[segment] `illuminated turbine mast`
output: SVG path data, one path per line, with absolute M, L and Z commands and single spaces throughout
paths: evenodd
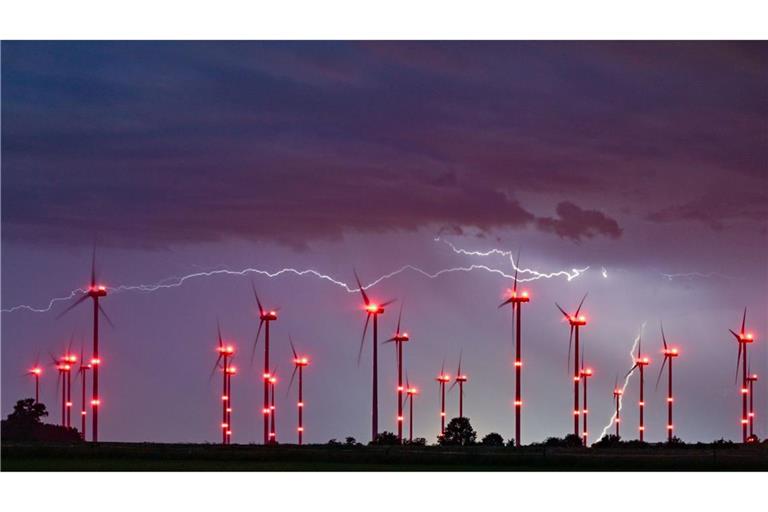
M 440 436 L 442 437 L 445 432 L 446 410 L 446 403 L 445 399 L 446 393 L 446 385 L 451 379 L 450 375 L 445 373 L 444 368 L 444 360 L 440 373 L 435 380 L 438 382 L 440 393 L 440 419 L 441 423 Z
M 741 419 L 742 433 L 742 442 L 747 443 L 747 436 L 749 420 L 748 413 L 748 396 L 749 392 L 748 379 L 748 358 L 747 349 L 749 345 L 755 341 L 755 337 L 753 333 L 746 331 L 746 314 L 747 310 L 745 307 L 742 319 L 741 329 L 738 334 L 729 329 L 732 335 L 735 337 L 738 344 L 738 349 L 736 373 L 737 380 L 740 368 L 742 372 L 742 382 L 740 390 L 742 401 L 742 415 Z
M 673 392 L 673 359 L 679 356 L 679 350 L 675 347 L 669 347 L 667 343 L 662 324 L 661 330 L 663 345 L 663 352 L 664 358 L 657 379 L 656 386 L 658 387 L 659 380 L 661 377 L 666 363 L 669 362 L 668 371 L 667 408 L 667 439 L 670 443 L 674 437 L 673 410 L 673 405 L 674 401 Z
M 260 320 L 251 356 L 252 361 L 255 354 L 255 348 L 258 343 L 261 330 L 264 325 L 265 337 L 264 361 L 262 378 L 263 380 L 263 440 L 264 444 L 270 443 L 270 414 L 271 410 L 270 401 L 270 354 L 270 323 L 277 320 L 277 310 L 267 310 L 263 307 L 255 288 L 255 284 L 251 283 L 253 292 L 259 311 L 259 318 Z
M 588 294 L 585 294 L 574 314 L 568 314 L 559 304 L 555 304 L 558 309 L 564 316 L 569 325 L 569 352 L 568 357 L 569 361 L 572 341 L 575 339 L 575 344 L 573 374 L 573 392 L 574 400 L 573 415 L 574 435 L 580 438 L 579 429 L 579 417 L 581 413 L 579 405 L 579 387 L 580 377 L 579 348 L 580 340 L 579 336 L 580 328 L 587 324 L 587 320 L 584 315 L 580 315 L 580 311 Z
M 307 356 L 299 356 L 296 350 L 292 340 L 289 335 L 289 340 L 293 356 L 294 370 L 292 374 L 288 389 L 290 391 L 296 374 L 298 373 L 298 399 L 297 403 L 298 421 L 297 432 L 299 445 L 303 445 L 303 435 L 304 431 L 303 418 L 304 403 L 303 392 L 303 370 L 310 364 Z
M 521 382 L 521 374 L 523 365 L 521 351 L 521 326 L 522 304 L 530 301 L 529 292 L 524 290 L 519 296 L 517 291 L 518 277 L 518 269 L 520 258 L 519 252 L 515 267 L 515 271 L 513 288 L 509 298 L 499 305 L 500 308 L 507 304 L 512 304 L 513 321 L 515 322 L 515 359 L 514 363 L 515 371 L 515 398 L 514 402 L 515 412 L 515 446 L 520 448 L 521 442 L 521 411 L 523 403 L 522 399 Z

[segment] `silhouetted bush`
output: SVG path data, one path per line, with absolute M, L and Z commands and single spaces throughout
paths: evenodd
M 389 431 L 385 431 L 380 433 L 376 436 L 375 440 L 368 444 L 375 445 L 384 446 L 395 445 L 399 445 L 400 443 L 397 435 Z
M 81 442 L 81 435 L 76 429 L 42 423 L 41 418 L 48 415 L 45 405 L 41 403 L 35 403 L 35 399 L 29 398 L 18 401 L 14 407 L 14 411 L 4 420 L 0 424 L 1 437 L 3 442 L 13 441 L 20 442 L 43 442 L 58 443 Z
M 426 439 L 424 438 L 418 437 L 413 439 L 413 441 L 407 441 L 409 440 L 404 441 L 405 446 L 406 445 L 413 446 L 426 446 Z
M 362 444 L 357 442 L 355 438 L 351 436 L 349 436 L 345 438 L 345 445 L 348 446 L 361 446 Z
M 496 433 L 488 433 L 481 441 L 482 446 L 504 446 L 504 439 L 500 434 Z
M 334 447 L 338 446 L 342 446 L 342 443 L 337 440 L 338 439 L 333 438 L 329 440 L 327 444 L 329 446 L 334 446 Z
M 468 418 L 461 417 L 459 418 L 453 418 L 446 427 L 445 432 L 443 436 L 438 436 L 438 444 L 448 446 L 467 446 L 475 444 L 477 433 L 474 431 Z
M 594 448 L 611 448 L 620 447 L 622 443 L 620 436 L 617 436 L 613 434 L 609 434 L 604 436 L 598 441 L 591 446 Z
M 554 437 L 547 438 L 543 445 L 547 447 L 578 447 L 583 446 L 583 442 L 581 438 L 574 434 L 567 434 L 564 438 L 560 438 Z
M 675 448 L 680 448 L 685 446 L 685 442 L 682 441 L 679 437 L 675 436 L 672 437 L 672 438 L 665 443 L 664 444 L 665 446 Z

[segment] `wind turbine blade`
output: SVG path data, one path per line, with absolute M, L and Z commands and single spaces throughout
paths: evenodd
M 666 363 L 668 358 L 666 355 L 664 358 L 656 381 L 655 390 L 658 390 L 658 386 Z
M 627 373 L 624 378 L 626 379 L 626 377 L 630 375 L 634 370 L 635 369 L 640 365 L 636 363 Z
M 252 348 L 250 360 L 251 366 L 253 366 L 255 355 L 256 348 L 259 340 L 260 334 L 264 320 L 260 320 L 258 330 L 257 328 L 257 333 L 253 343 Z
M 400 332 L 402 315 L 404 300 L 401 304 L 398 317 L 397 327 L 396 331 L 399 335 Z
M 216 362 L 211 371 L 209 375 L 208 382 L 209 383 L 210 383 L 217 369 L 221 367 L 220 363 L 222 358 L 222 354 L 220 352 L 219 355 L 216 360 Z
M 73 345 L 74 337 L 74 329 L 69 339 L 67 347 L 67 355 L 71 355 L 72 343 Z
M 458 367 L 457 377 L 461 375 L 461 370 L 463 355 L 463 349 L 460 351 L 460 355 Z
M 499 303 L 498 309 L 499 309 L 508 304 L 513 302 L 513 297 L 511 297 L 509 298 L 500 304 Z
M 115 326 L 113 322 L 112 322 L 110 318 L 105 311 L 103 307 L 99 303 L 98 307 L 99 311 L 104 317 L 112 328 L 115 328 Z
M 663 327 L 663 322 L 660 322 L 661 331 L 662 335 L 664 349 L 667 350 L 668 348 Z
M 288 387 L 285 394 L 286 398 L 288 396 L 292 387 L 296 374 L 298 370 L 298 365 L 294 365 L 294 369 L 291 376 Z
M 638 345 L 637 358 L 640 359 L 641 355 L 641 338 L 639 335 L 638 340 Z
M 80 298 L 73 303 L 58 315 L 57 315 L 56 319 L 59 319 L 71 310 L 86 300 L 90 296 L 87 294 L 83 294 Z
M 564 316 L 567 320 L 568 318 L 569 320 L 570 316 L 558 303 L 555 303 L 556 306 Z
M 441 376 L 444 375 L 444 368 L 445 362 L 445 358 L 444 356 L 442 362 L 441 366 L 441 370 L 440 374 Z
M 449 386 L 448 392 L 450 393 L 454 388 L 457 384 L 458 382 L 459 381 L 455 380 L 454 381 L 450 387 Z
M 515 271 L 514 278 L 513 291 L 515 292 L 517 291 L 518 277 L 518 270 L 521 250 L 519 248 L 517 258 L 517 261 L 514 262 Z
M 734 384 L 736 384 L 738 380 L 739 369 L 741 364 L 742 358 L 741 359 L 742 351 L 742 343 L 740 342 L 738 346 L 737 363 L 736 368 L 736 372 L 734 380 Z
M 353 272 L 355 276 L 358 287 L 361 293 L 363 299 L 366 306 L 370 304 L 370 301 L 366 293 L 358 275 L 355 269 L 353 269 Z
M 294 358 L 294 359 L 298 359 L 298 357 L 292 338 L 292 337 L 289 333 L 289 341 L 290 347 L 292 351 Z
M 572 352 L 573 332 L 574 328 L 572 325 L 570 326 L 569 337 L 568 354 L 566 364 L 566 375 L 569 375 L 570 360 L 571 350 Z
M 219 348 L 223 348 L 224 345 L 221 330 L 221 326 L 220 321 L 217 317 L 217 334 L 218 344 Z
M 747 309 L 745 306 L 744 310 L 741 328 L 741 332 L 744 333 L 745 331 L 745 326 Z
M 729 329 L 729 332 L 736 338 L 737 342 L 740 342 L 740 338 L 738 334 L 733 331 L 734 330 Z
M 361 339 L 359 349 L 357 360 L 357 365 L 359 366 L 361 361 L 362 353 L 364 345 L 365 338 L 367 331 L 367 329 L 371 315 L 369 312 L 366 317 L 366 322 L 365 320 L 364 328 Z
M 582 306 L 584 302 L 587 297 L 588 293 L 585 293 L 576 311 L 574 316 L 578 316 Z
M 38 367 L 40 358 L 40 352 L 38 351 L 35 358 L 34 367 Z
M 91 274 L 91 279 L 90 283 L 91 287 L 95 287 L 96 285 L 96 249 L 95 244 L 92 251 Z
M 49 352 L 50 357 L 54 366 L 58 366 L 59 362 L 55 356 L 54 357 L 53 353 Z
M 251 280 L 251 285 L 253 294 L 258 306 L 260 315 L 264 313 L 264 309 L 261 303 L 258 295 L 256 290 L 254 282 Z
M 387 306 L 397 301 L 397 299 L 392 299 L 388 301 L 387 301 L 380 305 L 382 308 Z

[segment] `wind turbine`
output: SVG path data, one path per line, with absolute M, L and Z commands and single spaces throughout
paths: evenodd
M 666 425 L 668 442 L 672 441 L 674 428 L 673 421 L 673 404 L 674 400 L 673 395 L 673 359 L 679 356 L 679 350 L 675 347 L 669 347 L 666 340 L 663 328 L 663 324 L 660 324 L 663 344 L 663 360 L 656 383 L 656 387 L 658 388 L 658 384 L 663 372 L 665 364 L 669 361 L 668 372 L 668 380 L 667 403 L 668 420 Z
M 410 386 L 407 377 L 406 379 L 406 397 L 405 401 L 408 402 L 410 399 L 409 410 L 409 442 L 412 443 L 413 441 L 413 430 L 414 406 L 415 396 L 419 393 L 418 388 Z
M 59 318 L 90 297 L 93 301 L 93 350 L 91 363 L 92 365 L 92 398 L 91 402 L 92 412 L 92 442 L 98 442 L 98 412 L 100 404 L 99 389 L 99 370 L 101 362 L 99 354 L 99 313 L 101 313 L 110 325 L 115 327 L 99 303 L 99 299 L 107 295 L 107 288 L 103 285 L 97 284 L 96 267 L 96 254 L 95 247 L 92 254 L 91 277 L 89 286 L 84 294 L 76 301 L 61 313 L 57 318 Z
M 580 314 L 581 308 L 588 294 L 585 294 L 574 314 L 568 314 L 560 305 L 556 303 L 557 307 L 569 323 L 569 347 L 568 360 L 570 360 L 571 345 L 574 333 L 575 331 L 575 344 L 573 373 L 574 397 L 574 407 L 573 411 L 574 429 L 574 435 L 579 437 L 579 418 L 580 414 L 579 401 L 579 384 L 580 378 L 579 355 L 579 329 L 587 324 L 586 316 Z
M 76 378 L 81 377 L 82 381 L 81 408 L 80 415 L 81 413 L 81 435 L 84 442 L 86 439 L 86 419 L 87 413 L 86 390 L 87 382 L 86 371 L 92 369 L 92 364 L 85 364 L 84 349 L 81 345 L 80 361 L 80 365 L 77 373 Z
M 231 421 L 232 402 L 230 390 L 230 358 L 234 357 L 235 349 L 231 344 L 225 344 L 222 335 L 220 323 L 217 319 L 217 358 L 209 378 L 209 381 L 218 368 L 222 368 L 222 420 L 221 424 L 223 445 L 229 444 L 231 433 Z
M 32 375 L 34 379 L 35 383 L 35 403 L 39 403 L 39 388 L 40 390 L 39 381 L 40 377 L 42 373 L 42 369 L 39 365 L 39 353 L 32 367 L 25 375 Z
M 366 312 L 366 321 L 361 339 L 358 357 L 358 366 L 360 362 L 369 320 L 373 317 L 372 369 L 372 441 L 375 441 L 378 435 L 378 366 L 377 362 L 378 336 L 378 316 L 384 313 L 386 306 L 395 301 L 393 299 L 382 304 L 378 304 L 371 302 L 367 295 L 355 270 L 354 273 L 364 304 L 364 308 Z
M 62 414 L 61 423 L 61 427 L 67 427 L 67 405 L 68 401 L 67 384 L 67 380 L 66 376 L 71 369 L 71 366 L 68 361 L 68 357 L 62 357 L 58 359 L 50 353 L 52 363 L 58 372 L 57 379 L 57 393 L 58 395 L 59 381 L 61 382 L 61 388 L 62 392 L 61 401 L 61 410 Z
M 260 321 L 253 347 L 251 358 L 251 362 L 253 362 L 256 347 L 258 343 L 261 330 L 263 325 L 265 332 L 265 345 L 263 375 L 262 373 L 263 383 L 263 441 L 265 445 L 270 441 L 269 437 L 270 417 L 270 397 L 269 393 L 271 376 L 269 372 L 270 357 L 270 322 L 277 320 L 277 309 L 267 310 L 263 307 L 255 288 L 255 285 L 251 282 L 253 293 L 259 309 L 259 317 Z
M 397 369 L 397 424 L 398 440 L 402 445 L 403 429 L 403 368 L 404 364 L 403 357 L 403 344 L 409 341 L 409 334 L 406 332 L 401 332 L 401 322 L 403 305 L 401 303 L 396 332 L 394 336 L 383 343 L 395 342 Z
M 232 357 L 224 372 L 226 381 L 226 396 L 228 397 L 226 409 L 226 419 L 227 427 L 225 432 L 226 434 L 226 443 L 227 445 L 231 444 L 232 434 L 232 391 L 231 380 L 233 376 L 237 374 L 237 368 L 231 364 L 233 359 Z
M 758 380 L 758 374 L 750 373 L 747 378 L 748 383 L 749 387 L 749 410 L 748 414 L 749 422 L 749 437 L 755 439 L 754 428 L 755 415 L 754 408 L 754 385 Z
M 644 370 L 646 366 L 650 364 L 650 359 L 646 356 L 641 356 L 641 338 L 638 338 L 638 346 L 637 355 L 634 366 L 629 371 L 626 376 L 628 376 L 633 372 L 635 368 L 639 368 L 640 374 L 639 407 L 639 438 L 642 443 L 644 440 L 644 432 L 645 428 L 644 423 Z
M 742 396 L 742 416 L 741 421 L 743 442 L 747 443 L 748 415 L 747 396 L 749 392 L 747 381 L 748 365 L 748 360 L 747 351 L 748 345 L 755 341 L 754 334 L 750 332 L 746 332 L 746 307 L 745 307 L 742 320 L 741 329 L 738 334 L 729 329 L 731 333 L 736 339 L 738 343 L 738 349 L 736 373 L 736 378 L 738 378 L 740 365 L 742 369 L 742 386 L 740 391 Z
M 617 438 L 621 437 L 620 436 L 620 424 L 621 420 L 620 413 L 621 398 L 623 391 L 618 385 L 617 378 L 614 385 L 613 395 L 615 403 L 615 421 L 614 419 L 615 426 L 615 430 Z
M 298 414 L 298 424 L 297 428 L 298 440 L 298 445 L 303 445 L 303 434 L 304 430 L 303 423 L 303 411 L 304 407 L 303 392 L 303 369 L 309 365 L 309 361 L 308 357 L 298 355 L 291 337 L 289 335 L 289 340 L 293 356 L 294 371 L 293 372 L 289 384 L 288 391 L 289 393 L 295 378 L 298 371 L 298 400 L 297 404 Z
M 500 308 L 508 304 L 512 304 L 513 321 L 515 321 L 515 397 L 514 403 L 515 409 L 515 446 L 520 448 L 521 442 L 521 410 L 522 406 L 521 377 L 522 366 L 521 347 L 521 326 L 522 304 L 530 301 L 529 292 L 524 290 L 518 297 L 517 291 L 519 259 L 520 260 L 519 252 L 515 268 L 514 282 L 510 297 L 498 306 Z
M 468 376 L 461 371 L 462 362 L 463 354 L 463 350 L 460 354 L 460 356 L 457 373 L 454 382 L 449 389 L 449 393 L 458 383 L 459 387 L 459 417 L 462 418 L 464 417 L 463 412 L 463 395 L 464 397 L 463 388 L 464 384 L 468 381 Z
M 443 362 L 440 373 L 436 378 L 440 389 L 441 405 L 440 409 L 441 427 L 440 435 L 443 436 L 445 431 L 446 411 L 445 393 L 446 391 L 445 386 L 451 379 L 450 375 L 445 373 L 444 368 L 445 359 Z
M 580 376 L 582 380 L 583 396 L 583 430 L 582 434 L 584 447 L 588 446 L 588 393 L 588 379 L 593 376 L 593 369 L 584 366 L 584 350 L 582 346 L 582 359 L 581 363 Z

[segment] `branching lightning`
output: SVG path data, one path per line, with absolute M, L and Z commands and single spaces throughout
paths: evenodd
M 717 272 L 708 272 L 704 273 L 700 272 L 690 272 L 686 273 L 662 273 L 661 275 L 666 279 L 670 281 L 677 279 L 685 279 L 690 280 L 698 278 L 705 279 L 721 278 L 722 279 L 733 280 L 737 279 L 736 277 L 724 274 Z
M 153 284 L 107 286 L 111 294 L 132 291 L 149 293 L 165 289 L 176 288 L 191 280 L 222 275 L 241 276 L 252 274 L 273 278 L 288 274 L 299 276 L 311 276 L 326 281 L 344 289 L 347 293 L 359 293 L 359 288 L 313 269 L 284 268 L 273 272 L 261 269 L 249 267 L 241 270 L 220 269 L 196 272 L 179 277 L 167 277 Z M 517 268 L 511 251 L 495 249 L 483 252 L 460 249 L 450 242 L 443 240 L 456 254 L 471 256 L 485 256 L 498 255 L 508 257 L 513 269 L 522 274 L 526 274 L 530 277 L 518 277 L 518 281 L 522 282 L 563 277 L 569 282 L 584 273 L 589 267 L 568 271 L 564 270 L 548 273 L 544 273 L 528 268 Z M 391 272 L 380 276 L 362 288 L 367 290 L 406 271 L 411 271 L 433 280 L 445 274 L 459 272 L 471 272 L 479 270 L 495 274 L 507 279 L 515 279 L 515 275 L 498 268 L 480 264 L 474 264 L 441 269 L 435 272 L 430 272 L 411 264 L 407 264 Z M 77 288 L 64 296 L 51 299 L 45 307 L 36 307 L 28 305 L 19 305 L 0 310 L 4 313 L 10 313 L 21 310 L 37 313 L 50 312 L 58 302 L 66 301 L 88 291 L 84 288 Z
M 634 339 L 630 352 L 631 365 L 635 365 L 635 351 L 640 340 L 644 333 L 646 322 L 643 322 L 641 326 L 638 334 Z M 630 379 L 636 369 L 632 369 L 625 377 L 621 390 L 621 395 L 619 395 L 619 411 L 621 411 L 623 406 L 623 398 Z M 598 439 L 602 439 L 606 434 L 609 429 L 613 426 L 616 418 L 616 412 L 614 411 L 607 425 L 603 429 Z

